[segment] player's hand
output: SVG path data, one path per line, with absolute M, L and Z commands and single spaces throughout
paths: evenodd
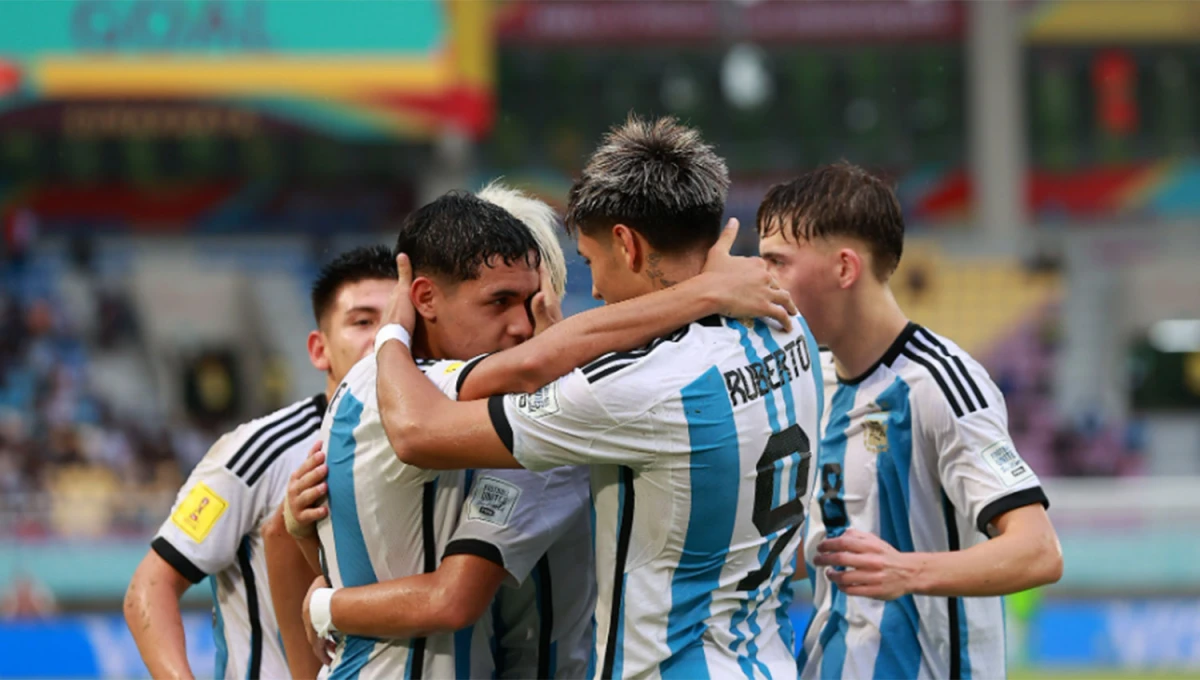
M 817 546 L 818 554 L 813 561 L 814 565 L 827 568 L 826 573 L 830 580 L 848 595 L 863 596 L 881 600 L 893 600 L 913 592 L 912 587 L 920 567 L 917 553 L 902 553 L 878 536 L 855 529 L 849 529 L 839 537 L 824 540 Z M 836 566 L 847 569 L 837 571 Z
M 791 331 L 792 317 L 799 312 L 789 294 L 780 288 L 764 261 L 757 257 L 739 257 L 731 255 L 730 251 L 736 239 L 739 226 L 737 218 L 731 218 L 727 224 L 717 242 L 708 252 L 705 265 L 699 278 L 704 279 L 706 292 L 712 297 L 721 315 L 736 318 L 771 318 L 780 323 L 786 331 Z
M 305 597 L 302 608 L 302 619 L 307 638 L 315 657 L 324 665 L 330 664 L 336 651 L 336 646 L 331 640 L 318 636 L 312 623 L 309 608 L 312 595 L 315 590 L 319 588 L 328 587 L 328 583 L 322 574 L 314 579 Z
M 539 292 L 534 295 L 530 304 L 530 311 L 533 318 L 534 336 L 538 335 L 562 320 L 561 299 L 555 292 L 548 269 L 544 261 L 539 265 L 540 287 Z
M 312 535 L 314 524 L 328 515 L 328 507 L 322 504 L 328 492 L 326 480 L 329 468 L 325 464 L 325 456 L 319 439 L 313 446 L 308 456 L 301 465 L 290 477 L 285 502 L 285 520 L 289 534 L 296 538 L 301 539 Z
M 382 320 L 382 324 L 398 324 L 404 327 L 411 335 L 415 330 L 416 312 L 411 299 L 411 290 L 413 279 L 413 273 L 411 263 L 407 255 L 402 253 L 396 256 L 398 273 L 396 285 L 392 292 Z

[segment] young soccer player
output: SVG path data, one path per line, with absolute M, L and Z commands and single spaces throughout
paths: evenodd
M 787 610 L 819 413 L 820 387 L 815 347 L 801 319 L 789 330 L 714 316 L 689 324 L 638 349 L 608 354 L 531 394 L 512 394 L 487 400 L 452 404 L 423 380 L 404 342 L 385 342 L 379 352 L 379 399 L 385 428 L 400 459 L 426 468 L 591 466 L 598 590 L 592 675 L 605 678 L 654 674 L 687 678 L 757 674 L 784 679 L 797 675 Z M 701 271 L 707 250 L 718 239 L 728 181 L 725 164 L 695 132 L 668 118 L 651 122 L 632 119 L 605 138 L 570 193 L 567 224 L 579 233 L 579 249 L 592 270 L 595 296 L 618 307 L 677 284 L 684 287 Z M 334 618 L 356 598 L 335 591 L 328 597 Z M 412 306 L 397 305 L 389 319 L 412 326 Z M 478 370 L 505 357 L 503 352 L 480 361 Z
M 1034 472 L 1019 456 L 1009 438 L 1004 400 L 984 368 L 950 340 L 906 319 L 887 283 L 902 254 L 904 225 L 898 199 L 883 182 L 855 166 L 840 164 L 820 168 L 769 190 L 757 214 L 761 253 L 807 318 L 817 339 L 832 350 L 825 370 L 826 408 L 817 472 L 820 485 L 812 500 L 804 549 L 815 591 L 815 615 L 804 639 L 805 678 L 1005 677 L 1003 610 L 998 596 L 1057 581 L 1063 565 L 1055 533 L 1044 509 L 1048 503 Z
M 264 560 L 263 527 L 284 496 L 290 473 L 302 463 L 316 437 L 327 399 L 350 367 L 370 350 L 383 309 L 394 283 L 394 259 L 386 248 L 360 248 L 340 256 L 323 269 L 312 289 L 313 311 L 318 328 L 309 335 L 309 355 L 314 366 L 327 374 L 327 391 L 240 426 L 217 441 L 193 471 L 131 581 L 124 603 L 126 620 L 152 677 L 191 678 L 178 602 L 188 587 L 207 577 L 213 590 L 217 646 L 216 677 L 223 678 L 289 677 L 296 671 L 315 674 L 320 665 L 303 658 L 289 669 L 280 641 Z M 299 554 L 282 562 L 302 581 L 312 580 Z
M 506 574 L 507 565 L 487 562 L 495 555 L 525 559 L 533 551 L 459 551 L 446 556 L 467 488 L 463 472 L 435 473 L 400 462 L 388 442 L 376 404 L 376 394 L 386 381 L 376 379 L 376 362 L 369 356 L 350 371 L 332 400 L 322 436 L 327 443 L 329 517 L 318 525 L 330 581 L 337 587 L 380 585 L 391 593 L 416 594 L 416 606 L 401 612 L 387 607 L 391 620 L 357 623 L 334 614 L 331 622 L 349 621 L 332 663 L 332 677 L 355 675 L 362 677 L 489 675 L 497 671 L 487 645 L 489 619 L 457 636 L 448 630 L 464 625 L 472 616 L 446 622 L 436 614 L 444 603 L 428 594 L 448 595 L 444 590 L 421 587 L 468 569 L 482 578 L 451 578 L 448 585 L 459 589 L 450 602 L 485 608 Z M 524 226 L 507 212 L 470 196 L 451 194 L 416 211 L 403 225 L 397 247 L 413 251 L 419 276 L 403 286 L 403 298 L 420 309 L 421 324 L 412 326 L 415 351 L 423 357 L 469 356 L 518 344 L 533 332 L 524 305 L 538 291 L 537 248 Z M 654 296 L 635 308 L 600 310 L 547 330 L 543 339 L 482 361 L 425 363 L 419 386 L 453 397 L 467 388 L 537 385 L 613 347 L 631 346 L 674 326 L 724 307 L 702 285 Z M 516 506 L 518 493 L 500 483 L 477 503 L 500 516 Z M 758 299 L 780 300 L 783 293 L 752 284 L 738 293 L 720 292 L 744 310 L 759 311 L 752 288 L 764 288 Z M 377 626 L 409 634 L 405 639 L 377 639 Z M 742 284 L 735 277 L 717 278 L 730 289 Z M 324 635 L 331 621 L 313 614 Z

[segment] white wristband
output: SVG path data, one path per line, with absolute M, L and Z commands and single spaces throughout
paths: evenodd
M 331 607 L 331 599 L 335 591 L 335 588 L 320 588 L 312 592 L 309 603 L 309 614 L 314 630 L 320 638 L 327 638 L 332 632 L 337 632 L 332 622 Z
M 378 353 L 381 347 L 387 342 L 391 340 L 396 340 L 402 343 L 406 347 L 411 349 L 411 337 L 408 331 L 400 324 L 388 324 L 381 327 L 378 331 L 375 338 L 374 349 L 375 353 Z

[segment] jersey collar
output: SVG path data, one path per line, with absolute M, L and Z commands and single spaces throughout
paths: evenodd
M 850 379 L 844 378 L 840 375 L 837 376 L 838 382 L 845 385 L 855 385 L 860 383 L 870 376 L 882 365 L 890 366 L 900 354 L 920 326 L 910 320 L 881 357 L 865 371 L 859 375 Z

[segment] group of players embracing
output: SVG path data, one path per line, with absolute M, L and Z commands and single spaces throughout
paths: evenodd
M 1057 581 L 1063 561 L 1040 482 L 1009 440 L 1004 399 L 984 369 L 952 341 L 907 320 L 888 288 L 904 247 L 901 206 L 885 182 L 848 163 L 823 166 L 770 189 L 757 213 L 760 258 L 732 256 L 737 220 L 722 225 L 729 182 L 726 164 L 695 130 L 674 121 L 631 118 L 604 137 L 570 191 L 563 223 L 592 273 L 593 295 L 606 305 L 563 319 L 560 308 L 567 272 L 551 207 L 497 183 L 474 195 L 453 191 L 412 212 L 401 225 L 394 248 L 359 248 L 326 265 L 311 290 L 317 328 L 307 338 L 312 364 L 328 376 L 325 392 L 240 426 L 217 441 L 190 477 L 132 580 L 125 602 L 126 618 L 153 677 L 191 677 L 178 602 L 185 589 L 207 577 L 214 591 L 218 678 L 643 678 L 918 678 L 1001 677 L 1006 675 L 1002 595 Z M 793 582 L 807 573 L 814 600 L 807 630 L 792 630 Z

